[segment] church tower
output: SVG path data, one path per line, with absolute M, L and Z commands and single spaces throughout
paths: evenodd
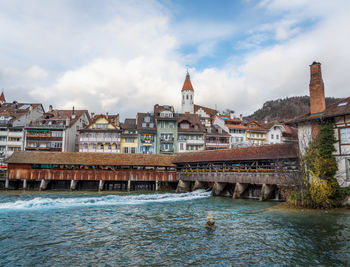
M 182 94 L 182 113 L 188 113 L 193 114 L 194 112 L 194 91 L 193 87 L 191 83 L 190 76 L 188 72 L 188 70 L 186 76 L 181 92 Z

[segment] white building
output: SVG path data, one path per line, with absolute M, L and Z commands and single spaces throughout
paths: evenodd
M 334 128 L 334 137 L 338 140 L 335 144 L 336 151 L 334 154 L 338 164 L 337 180 L 342 187 L 350 186 L 350 97 L 327 106 L 325 104 L 325 96 L 320 63 L 314 62 L 310 67 L 310 113 L 305 114 L 294 119 L 288 122 L 288 125 L 296 125 L 298 128 L 298 134 L 299 146 L 301 153 L 304 153 L 310 142 L 317 137 L 320 129 L 320 124 L 324 122 L 332 123 Z
M 194 90 L 190 80 L 190 76 L 188 72 L 187 72 L 185 80 L 181 91 L 182 95 L 182 113 L 188 113 L 193 114 L 194 112 Z
M 197 114 L 180 114 L 178 121 L 178 152 L 182 152 L 197 151 L 205 150 L 205 128 L 201 123 Z
M 266 137 L 266 144 L 277 144 L 286 143 L 297 142 L 297 134 L 296 129 L 289 126 L 283 123 L 274 122 L 263 125 L 261 126 L 267 130 Z
M 3 162 L 3 160 L 11 155 L 14 151 L 23 150 L 24 148 L 24 126 L 29 123 L 39 118 L 44 112 L 44 110 L 41 104 L 23 103 L 18 103 L 15 101 L 12 103 L 6 103 L 3 92 L 0 97 L 0 162 Z

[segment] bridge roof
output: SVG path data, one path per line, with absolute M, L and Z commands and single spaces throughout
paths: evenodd
M 26 151 L 16 151 L 7 159 L 7 163 L 14 164 L 61 164 L 84 165 L 101 165 L 124 166 L 145 166 L 168 167 L 172 167 L 176 166 L 172 162 L 175 156 L 171 155 L 147 154 L 128 154 L 106 153 L 91 153 L 69 152 L 48 152 Z
M 292 158 L 298 158 L 296 145 L 290 144 L 275 144 L 273 145 L 254 146 L 237 148 L 227 149 L 211 150 L 178 154 L 173 162 L 176 164 L 180 163 L 197 162 L 213 162 L 228 161 L 251 160 L 285 159 Z

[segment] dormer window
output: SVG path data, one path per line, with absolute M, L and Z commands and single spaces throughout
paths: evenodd
M 151 128 L 154 127 L 154 123 L 152 121 L 149 125 Z
M 144 119 L 145 122 L 150 122 L 150 117 L 148 116 L 147 115 Z
M 250 124 L 250 128 L 255 128 L 256 125 L 254 124 Z
M 142 123 L 142 127 L 146 127 L 147 124 L 144 122 Z

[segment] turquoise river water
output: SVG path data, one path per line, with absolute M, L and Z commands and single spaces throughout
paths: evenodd
M 350 212 L 346 210 L 328 211 L 303 211 L 267 209 L 279 203 L 273 202 L 260 202 L 253 200 L 233 200 L 229 198 L 211 197 L 208 192 L 198 191 L 184 194 L 166 193 L 135 193 L 113 194 L 81 193 L 44 193 L 0 192 L 0 266 L 183 266 L 244 266 L 350 266 Z M 205 225 L 208 212 L 212 212 L 218 227 L 214 230 L 206 230 Z

